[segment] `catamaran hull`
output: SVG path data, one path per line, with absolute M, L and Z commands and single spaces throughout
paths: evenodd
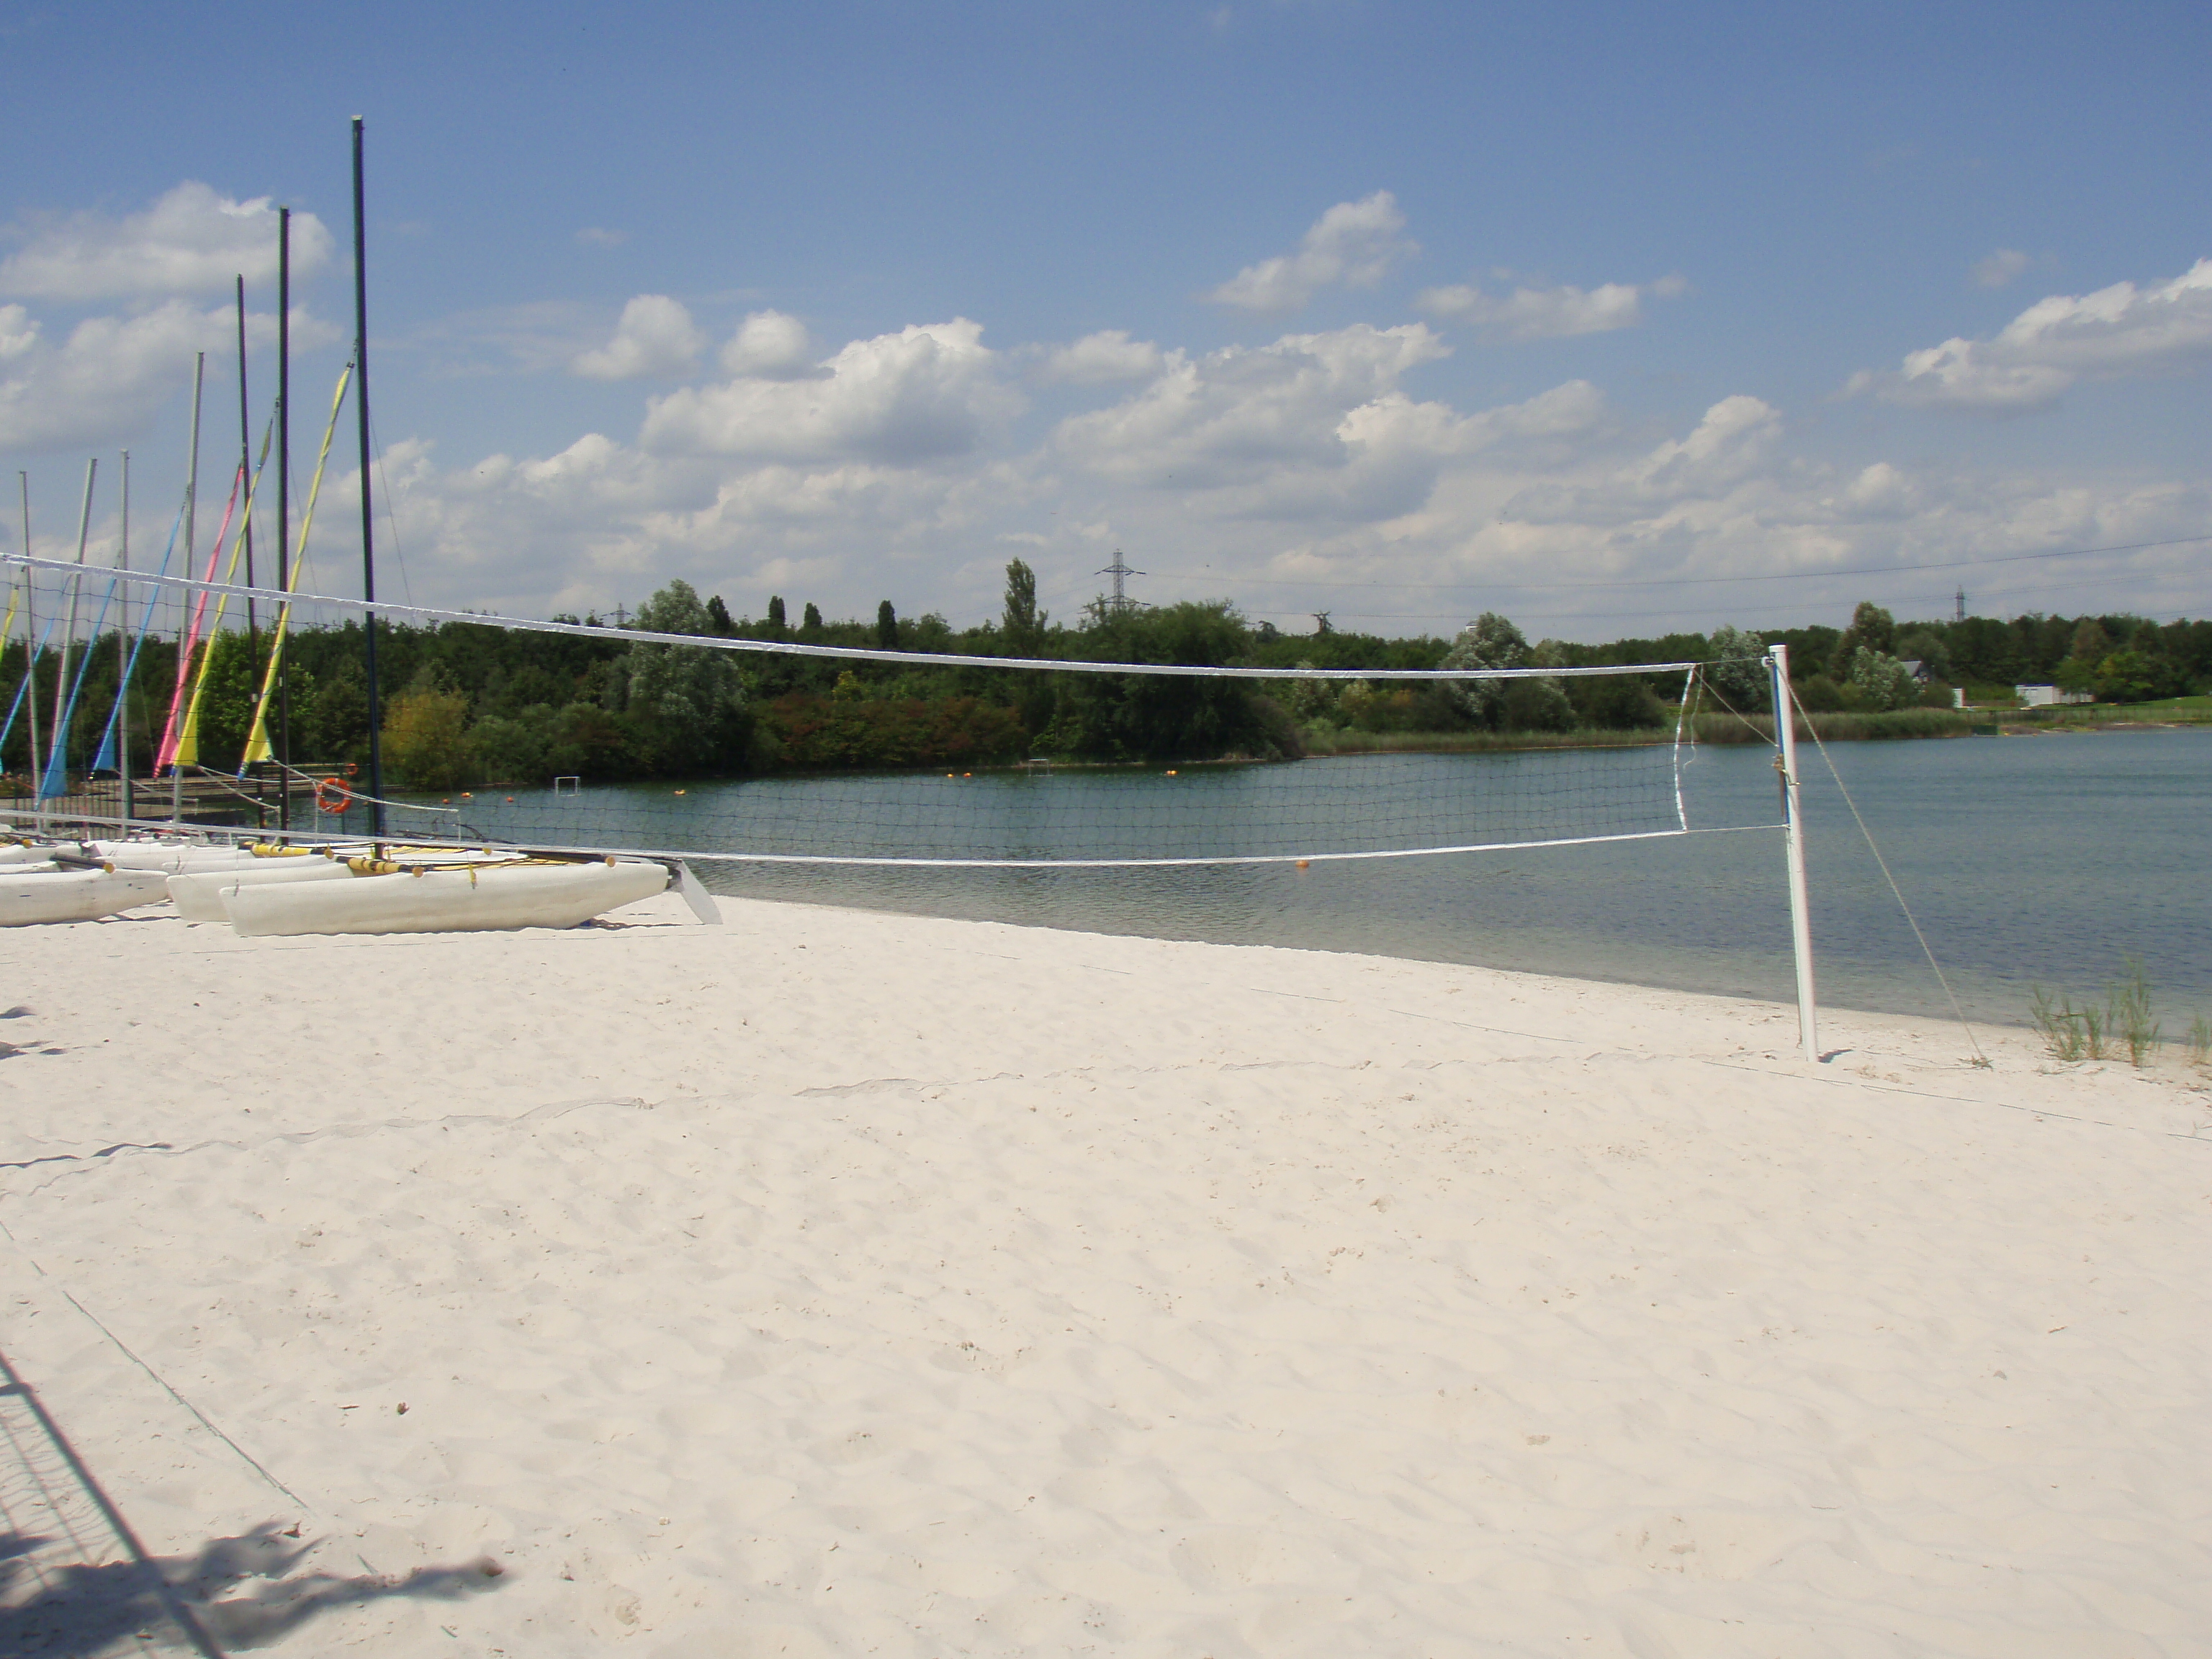
M 101 841 L 88 843 L 96 855 L 122 869 L 149 870 L 164 873 L 248 867 L 260 861 L 249 848 L 153 842 Z
M 18 873 L 0 868 L 0 927 L 90 921 L 166 898 L 166 878 L 161 872 L 128 870 L 68 869 Z
M 243 937 L 566 928 L 667 890 L 668 870 L 656 863 L 494 865 L 477 870 L 435 870 L 331 880 L 235 884 L 220 896 L 234 931 Z
M 167 878 L 167 890 L 180 918 L 191 922 L 223 922 L 228 920 L 222 895 L 241 885 L 251 886 L 279 883 L 311 882 L 354 878 L 345 864 L 318 856 L 265 858 L 253 865 L 224 869 L 180 872 Z

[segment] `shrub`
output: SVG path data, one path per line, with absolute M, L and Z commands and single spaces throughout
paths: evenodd
M 467 701 L 458 692 L 427 689 L 404 692 L 394 700 L 386 716 L 382 736 L 382 755 L 398 779 L 407 786 L 423 790 L 448 789 L 470 781 L 471 774 L 470 746 L 467 737 Z

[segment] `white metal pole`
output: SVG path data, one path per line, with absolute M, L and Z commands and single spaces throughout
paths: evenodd
M 1802 1049 L 1808 1062 L 1819 1063 L 1814 971 L 1809 921 L 1809 903 L 1793 708 L 1787 645 L 1777 644 L 1770 647 L 1770 671 L 1785 819 L 1785 843 L 1789 876 L 1791 920 Z
M 24 572 L 26 683 L 24 696 L 29 747 L 27 773 L 32 786 L 34 829 L 44 830 L 43 803 L 38 790 L 43 775 L 35 672 L 39 653 L 35 627 L 36 588 L 34 573 L 27 566 Z M 27 471 L 18 471 L 21 493 L 23 551 L 27 558 L 33 554 Z

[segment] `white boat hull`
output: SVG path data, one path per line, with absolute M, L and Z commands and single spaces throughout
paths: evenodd
M 605 912 L 660 893 L 668 887 L 669 872 L 656 863 L 515 864 L 350 878 L 345 881 L 239 883 L 222 891 L 222 902 L 235 932 L 243 937 L 502 930 L 532 927 L 571 928 Z
M 90 921 L 139 906 L 161 902 L 166 897 L 166 878 L 160 872 L 91 869 L 62 869 L 18 873 L 0 867 L 0 927 Z
M 223 893 L 242 885 L 353 878 L 345 864 L 311 854 L 304 857 L 265 858 L 251 866 L 211 870 L 182 871 L 167 877 L 167 890 L 181 919 L 195 922 L 223 922 L 228 920 L 222 901 Z
M 157 871 L 166 875 L 180 872 L 246 867 L 261 861 L 248 848 L 153 842 L 104 841 L 89 843 L 95 854 L 118 868 Z

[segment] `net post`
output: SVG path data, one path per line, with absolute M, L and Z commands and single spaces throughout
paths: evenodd
M 1769 648 L 1769 666 L 1784 810 L 1784 834 L 1802 1047 L 1808 1062 L 1819 1063 L 1814 973 L 1809 921 L 1809 905 L 1788 646 L 1777 643 Z

